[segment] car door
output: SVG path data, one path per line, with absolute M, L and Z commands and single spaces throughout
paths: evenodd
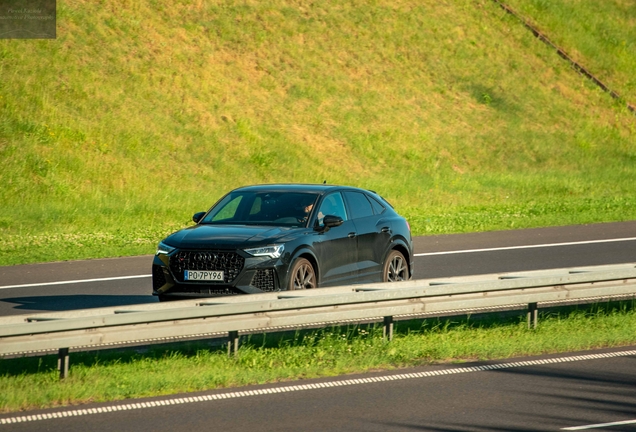
M 319 262 L 320 282 L 321 286 L 336 285 L 348 283 L 357 276 L 357 254 L 355 224 L 349 219 L 341 192 L 334 192 L 323 197 L 318 208 L 316 223 L 318 227 L 322 226 L 322 219 L 327 215 L 339 216 L 343 219 L 342 225 L 325 230 L 319 230 L 314 233 L 315 238 L 313 244 Z
M 371 200 L 365 193 L 354 191 L 344 191 L 350 217 L 355 225 L 357 244 L 357 260 L 358 276 L 361 281 L 382 281 L 382 272 L 383 258 L 389 246 L 391 235 L 390 224 L 388 220 L 382 217 L 383 207 L 379 205 L 373 205 Z

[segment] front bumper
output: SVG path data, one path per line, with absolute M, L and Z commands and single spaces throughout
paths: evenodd
M 280 259 L 274 259 L 267 257 L 254 257 L 240 250 L 236 251 L 210 251 L 176 250 L 168 254 L 161 254 L 155 255 L 152 267 L 153 295 L 168 297 L 216 297 L 234 295 L 280 291 L 284 285 L 279 276 L 287 274 L 287 265 Z M 223 282 L 200 281 L 192 282 L 183 280 L 183 269 L 198 270 L 223 270 L 226 276 Z M 198 261 L 190 260 L 182 264 L 184 253 L 201 255 L 205 257 L 210 255 L 233 254 L 234 258 L 225 260 L 221 263 L 209 260 Z

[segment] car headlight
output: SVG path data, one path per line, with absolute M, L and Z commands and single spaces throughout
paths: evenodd
M 271 258 L 279 258 L 282 254 L 284 250 L 284 245 L 272 245 L 261 247 L 256 248 L 244 249 L 244 251 L 253 256 L 268 256 Z
M 162 255 L 167 255 L 169 254 L 176 249 L 176 248 L 169 246 L 162 242 L 160 242 L 157 247 L 156 254 L 157 255 L 164 254 Z

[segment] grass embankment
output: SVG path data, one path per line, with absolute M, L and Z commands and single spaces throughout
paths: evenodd
M 633 30 L 636 25 L 636 9 L 633 2 L 626 0 L 610 0 L 599 2 L 584 2 L 568 0 L 547 1 L 543 0 L 522 1 L 518 0 L 505 0 L 509 5 L 549 36 L 552 41 L 566 50 L 571 57 L 580 63 L 633 106 L 636 106 L 636 39 L 636 34 Z
M 636 121 L 632 114 L 578 74 L 491 0 L 367 2 L 337 1 L 290 2 L 273 0 L 243 3 L 169 2 L 116 0 L 105 5 L 83 0 L 59 0 L 57 40 L 0 40 L 0 265 L 42 261 L 151 253 L 157 241 L 166 233 L 187 224 L 192 212 L 208 208 L 222 193 L 239 185 L 266 182 L 331 182 L 376 189 L 409 218 L 415 234 L 444 233 L 636 219 Z M 611 84 L 620 93 L 630 97 L 633 84 L 633 36 L 619 29 L 633 28 L 634 11 L 617 2 L 604 2 L 607 32 L 619 36 L 594 38 L 594 51 L 578 48 L 583 37 L 567 15 L 555 15 L 554 38 L 568 50 L 576 46 L 591 68 L 599 52 L 611 53 L 616 39 L 626 69 L 613 69 L 611 60 L 598 57 L 612 77 Z M 593 6 L 563 0 L 553 3 L 586 11 Z
M 243 342 L 236 358 L 228 358 L 225 349 L 217 350 L 201 345 L 169 349 L 154 348 L 145 353 L 79 353 L 71 355 L 71 373 L 65 381 L 59 381 L 55 356 L 0 361 L 0 412 L 4 412 L 92 402 L 108 401 L 294 380 L 424 365 L 441 362 L 463 362 L 467 360 L 490 360 L 520 356 L 635 344 L 636 312 L 631 307 L 608 307 L 541 316 L 537 330 L 528 330 L 525 319 L 514 318 L 482 321 L 466 320 L 429 320 L 422 322 L 398 323 L 394 340 L 389 343 L 383 341 L 381 328 L 353 327 L 314 331 L 280 339 L 268 334 L 267 339 L 255 337 Z

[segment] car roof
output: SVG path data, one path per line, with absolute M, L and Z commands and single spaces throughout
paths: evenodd
M 265 184 L 245 186 L 235 189 L 234 191 L 273 192 L 297 192 L 318 193 L 323 194 L 331 191 L 344 189 L 351 190 L 355 190 L 363 192 L 373 192 L 363 189 L 349 186 L 345 186 L 324 184 L 302 184 L 291 183 L 287 184 Z

